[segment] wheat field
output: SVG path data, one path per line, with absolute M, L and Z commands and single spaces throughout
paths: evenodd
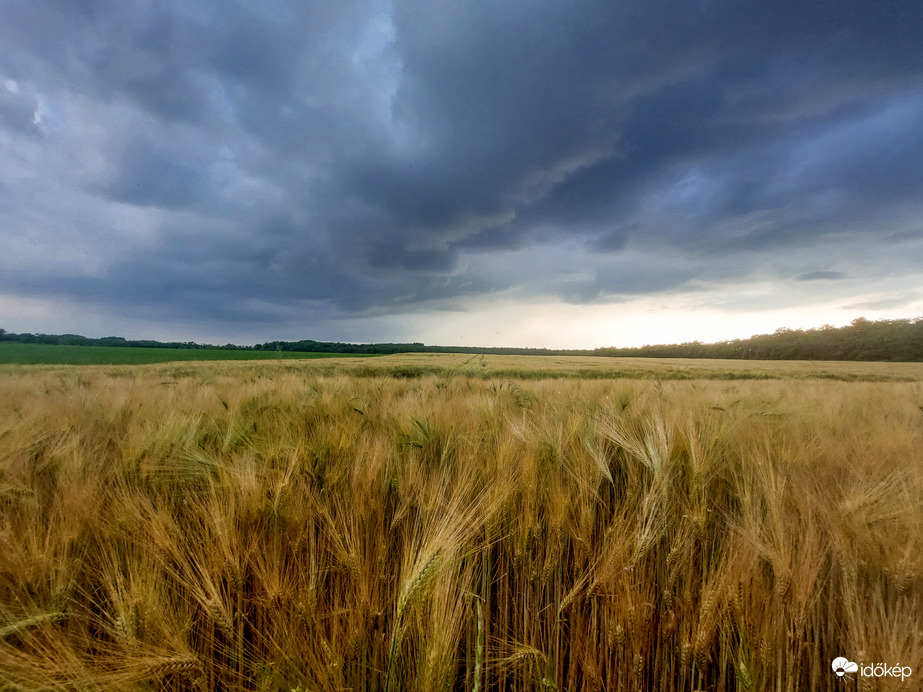
M 923 377 L 920 364 L 796 364 L 471 357 L 467 356 L 392 356 L 368 361 L 209 363 L 106 367 L 5 366 L 0 372 L 0 690 L 35 690 L 743 690 L 919 690 L 923 659 Z M 829 662 L 836 657 L 911 667 L 908 679 L 837 679 Z

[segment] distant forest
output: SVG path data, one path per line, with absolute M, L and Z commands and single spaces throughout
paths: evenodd
M 872 321 L 859 317 L 849 325 L 839 328 L 828 326 L 806 330 L 780 329 L 772 334 L 759 335 L 748 338 L 714 343 L 691 342 L 671 345 L 650 345 L 632 348 L 599 348 L 591 350 L 574 350 L 526 348 L 449 346 L 428 346 L 422 343 L 391 343 L 357 344 L 308 340 L 292 341 L 274 341 L 248 346 L 229 344 L 220 346 L 187 342 L 162 342 L 151 340 L 130 340 L 120 337 L 90 338 L 71 334 L 55 335 L 7 332 L 0 328 L 0 341 L 73 346 L 93 346 L 271 351 L 371 354 L 422 353 L 470 353 L 504 355 L 588 355 L 620 357 L 751 359 L 777 360 L 923 361 L 923 318 Z
M 636 348 L 603 348 L 592 351 L 596 355 L 627 357 L 695 358 L 785 360 L 918 361 L 923 361 L 923 318 L 872 321 L 859 317 L 847 326 L 838 328 L 829 326 L 806 330 L 797 330 L 782 328 L 771 334 L 759 335 L 748 338 L 708 344 L 695 342 L 672 345 L 653 345 Z

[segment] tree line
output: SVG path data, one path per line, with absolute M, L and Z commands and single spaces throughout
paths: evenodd
M 71 334 L 56 335 L 7 332 L 0 328 L 0 341 L 41 344 L 124 347 L 206 349 L 367 354 L 428 353 L 459 353 L 501 355 L 590 355 L 620 357 L 751 359 L 774 360 L 923 361 L 923 318 L 873 321 L 859 317 L 849 325 L 838 328 L 827 325 L 816 329 L 798 330 L 783 328 L 773 333 L 714 343 L 690 342 L 666 345 L 648 345 L 630 348 L 564 349 L 458 346 L 436 346 L 419 343 L 381 343 L 359 344 L 308 340 L 290 341 L 271 341 L 250 346 L 233 344 L 215 345 L 190 342 L 161 342 L 154 340 L 131 340 L 114 336 L 92 338 Z
M 602 348 L 595 351 L 596 355 L 628 357 L 749 359 L 770 360 L 842 360 L 865 361 L 923 361 L 923 318 L 873 321 L 859 317 L 849 325 L 838 328 L 827 325 L 816 329 L 798 330 L 782 328 L 771 334 L 757 335 L 749 338 L 713 343 L 692 342 L 670 345 L 650 345 L 634 348 Z

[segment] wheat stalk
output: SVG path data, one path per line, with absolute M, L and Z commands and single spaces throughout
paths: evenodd
M 442 555 L 438 552 L 434 552 L 405 583 L 398 601 L 394 625 L 391 638 L 391 643 L 386 680 L 385 692 L 388 692 L 400 636 L 400 630 L 405 613 L 417 602 L 422 599 L 423 594 L 433 579 Z
M 62 612 L 51 612 L 26 617 L 16 622 L 0 627 L 0 640 L 2 640 L 26 631 L 31 628 L 47 623 L 57 622 L 64 619 L 67 616 Z

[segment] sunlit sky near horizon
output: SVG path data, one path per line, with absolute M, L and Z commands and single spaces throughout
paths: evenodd
M 517 1 L 149 2 L 130 0 L 60 3 L 6 0 L 0 6 L 0 326 L 10 331 L 247 344 L 277 339 L 577 348 L 723 340 L 776 330 L 923 315 L 923 2 L 911 0 L 568 2 Z

